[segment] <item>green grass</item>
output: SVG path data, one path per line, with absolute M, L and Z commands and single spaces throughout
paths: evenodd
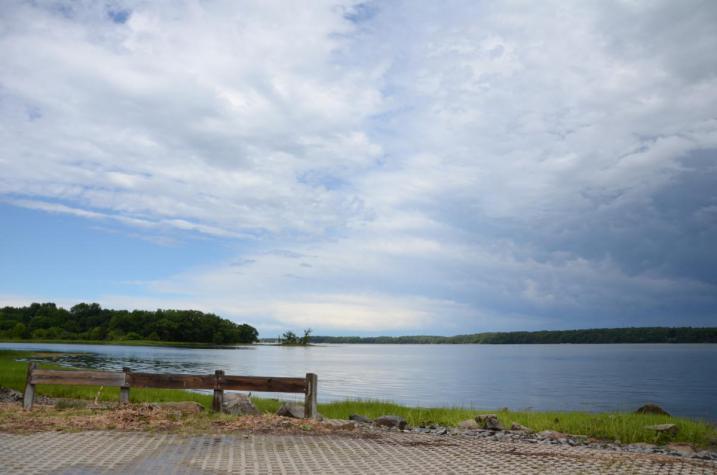
M 358 414 L 371 418 L 389 414 L 401 416 L 412 426 L 435 424 L 445 426 L 456 426 L 462 421 L 473 418 L 478 414 L 495 413 L 505 428 L 516 422 L 524 425 L 535 431 L 551 430 L 571 434 L 582 435 L 611 441 L 618 440 L 623 443 L 635 443 L 639 442 L 654 443 L 666 442 L 657 438 L 656 433 L 643 427 L 648 425 L 672 423 L 677 425 L 681 432 L 669 442 L 682 442 L 700 446 L 707 446 L 714 442 L 717 437 L 717 431 L 714 426 L 703 422 L 678 417 L 624 413 L 549 412 L 537 411 L 514 411 L 503 409 L 497 411 L 477 410 L 462 408 L 433 408 L 409 407 L 389 402 L 358 400 L 348 400 L 319 405 L 319 412 L 327 418 L 347 419 L 350 414 Z
M 654 431 L 647 430 L 643 426 L 666 423 L 676 424 L 681 431 L 670 442 L 688 443 L 698 447 L 714 446 L 717 440 L 717 431 L 713 425 L 704 422 L 678 417 L 624 413 L 551 412 L 501 410 L 495 411 L 481 411 L 465 408 L 433 408 L 409 407 L 389 402 L 365 400 L 346 400 L 318 405 L 319 412 L 325 417 L 335 419 L 346 419 L 352 414 L 359 414 L 371 418 L 389 414 L 401 416 L 412 426 L 435 424 L 445 426 L 453 426 L 480 413 L 496 413 L 503 425 L 509 427 L 512 422 L 518 422 L 536 431 L 551 430 L 612 441 L 618 440 L 624 443 L 659 443 L 668 441 L 658 439 Z M 24 391 L 27 363 L 19 360 L 31 356 L 32 352 L 0 350 L 0 385 Z M 207 408 L 211 406 L 211 396 L 181 390 L 157 389 L 132 389 L 129 394 L 132 402 L 196 401 Z M 81 399 L 94 399 L 98 394 L 99 388 L 86 386 L 69 386 L 37 385 L 38 394 L 54 397 Z M 278 399 L 252 398 L 259 411 L 274 413 L 282 403 Z M 118 401 L 118 388 L 103 388 L 99 395 L 100 400 Z M 50 369 L 59 367 L 52 364 L 42 364 L 41 367 Z

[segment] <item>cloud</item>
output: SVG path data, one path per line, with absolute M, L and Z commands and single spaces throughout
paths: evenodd
M 225 263 L 210 263 L 145 285 L 146 301 L 215 309 L 237 318 L 252 319 L 270 328 L 294 325 L 336 331 L 432 331 L 657 324 L 714 324 L 717 306 L 717 226 L 712 218 L 717 201 L 717 46 L 717 8 L 709 2 L 496 3 L 492 2 L 313 2 L 307 3 L 219 2 L 133 2 L 45 7 L 23 2 L 9 3 L 0 22 L 0 161 L 0 196 L 18 206 L 120 223 L 140 233 L 161 230 L 175 240 L 187 232 L 252 244 Z

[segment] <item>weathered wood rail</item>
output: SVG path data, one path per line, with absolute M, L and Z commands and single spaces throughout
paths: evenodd
M 130 388 L 197 389 L 210 389 L 214 391 L 213 396 L 212 411 L 221 411 L 224 390 L 294 393 L 305 393 L 305 418 L 317 418 L 317 389 L 318 379 L 316 374 L 307 373 L 305 378 L 243 376 L 227 375 L 220 369 L 209 375 L 141 373 L 132 371 L 128 368 L 123 368 L 123 372 L 53 370 L 36 369 L 36 363 L 29 363 L 28 367 L 23 404 L 24 410 L 31 410 L 34 402 L 36 384 L 86 385 L 114 387 L 120 387 L 120 404 L 128 403 Z

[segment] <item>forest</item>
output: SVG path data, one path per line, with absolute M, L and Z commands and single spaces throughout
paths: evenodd
M 449 336 L 399 336 L 395 337 L 387 336 L 368 337 L 348 336 L 310 336 L 311 343 L 353 343 L 396 344 L 524 344 L 599 343 L 717 343 L 717 328 L 713 327 L 702 328 L 684 327 L 630 327 L 628 328 L 613 328 L 543 331 L 496 332 Z
M 80 303 L 67 310 L 52 303 L 34 303 L 29 306 L 0 308 L 0 339 L 67 340 L 119 341 L 128 340 L 143 340 L 221 344 L 252 343 L 258 340 L 258 331 L 248 324 L 238 324 L 211 313 L 205 313 L 195 310 L 159 310 L 154 311 L 136 310 L 131 311 L 105 309 L 96 303 Z

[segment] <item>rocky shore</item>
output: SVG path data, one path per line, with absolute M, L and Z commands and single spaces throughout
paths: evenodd
M 437 425 L 432 425 L 417 427 L 409 427 L 403 419 L 397 416 L 384 416 L 372 421 L 364 416 L 356 415 L 351 416 L 351 420 L 359 427 L 363 427 L 372 430 L 409 432 L 427 434 L 444 437 L 454 437 L 459 436 L 466 437 L 485 438 L 502 441 L 519 441 L 536 444 L 578 446 L 589 448 L 624 452 L 660 454 L 665 455 L 717 461 L 717 451 L 707 450 L 696 450 L 688 444 L 669 443 L 662 445 L 642 443 L 632 444 L 624 444 L 619 441 L 607 441 L 595 439 L 580 435 L 566 434 L 554 431 L 547 431 L 535 432 L 524 426 L 514 422 L 508 430 L 501 426 L 496 415 L 492 414 L 477 415 L 476 418 L 464 421 L 457 427 L 448 427 Z M 673 427 L 657 427 L 657 431 L 669 432 Z M 663 426 L 672 426 L 670 423 Z
M 512 423 L 510 427 L 503 427 L 496 414 L 482 414 L 462 422 L 456 427 L 448 427 L 435 424 L 415 427 L 411 427 L 401 416 L 386 415 L 373 419 L 357 414 L 351 415 L 348 420 L 322 418 L 318 421 L 303 420 L 303 408 L 301 404 L 288 403 L 281 406 L 276 415 L 261 415 L 246 395 L 237 394 L 225 399 L 223 413 L 239 416 L 234 424 L 214 422 L 212 428 L 218 429 L 226 425 L 226 429 L 271 431 L 275 430 L 305 432 L 328 432 L 366 434 L 386 432 L 394 432 L 424 434 L 444 438 L 458 437 L 481 438 L 498 441 L 578 447 L 645 454 L 656 454 L 711 461 L 717 461 L 717 450 L 696 450 L 688 444 L 669 443 L 670 438 L 677 434 L 677 427 L 670 423 L 645 427 L 655 431 L 657 435 L 664 435 L 665 444 L 651 444 L 645 443 L 625 444 L 618 441 L 600 440 L 581 435 L 569 434 L 553 431 L 536 431 L 517 423 Z M 145 421 L 152 417 L 160 419 L 157 426 L 168 429 L 173 425 L 161 420 L 164 413 L 199 414 L 205 409 L 195 402 L 176 402 L 136 405 L 127 408 L 118 417 L 128 424 L 127 428 L 134 430 L 144 427 Z M 60 409 L 90 407 L 109 410 L 116 407 L 114 403 L 100 403 L 83 400 L 68 400 L 42 397 L 37 405 Z M 18 391 L 0 387 L 0 404 L 15 407 L 23 397 Z M 77 428 L 91 428 L 98 425 L 97 421 L 88 421 L 85 426 L 79 424 Z M 115 420 L 107 426 L 121 427 Z M 142 420 L 134 426 L 126 421 Z M 46 429 L 55 427 L 51 425 L 45 425 Z M 97 428 L 107 428 L 100 424 Z

